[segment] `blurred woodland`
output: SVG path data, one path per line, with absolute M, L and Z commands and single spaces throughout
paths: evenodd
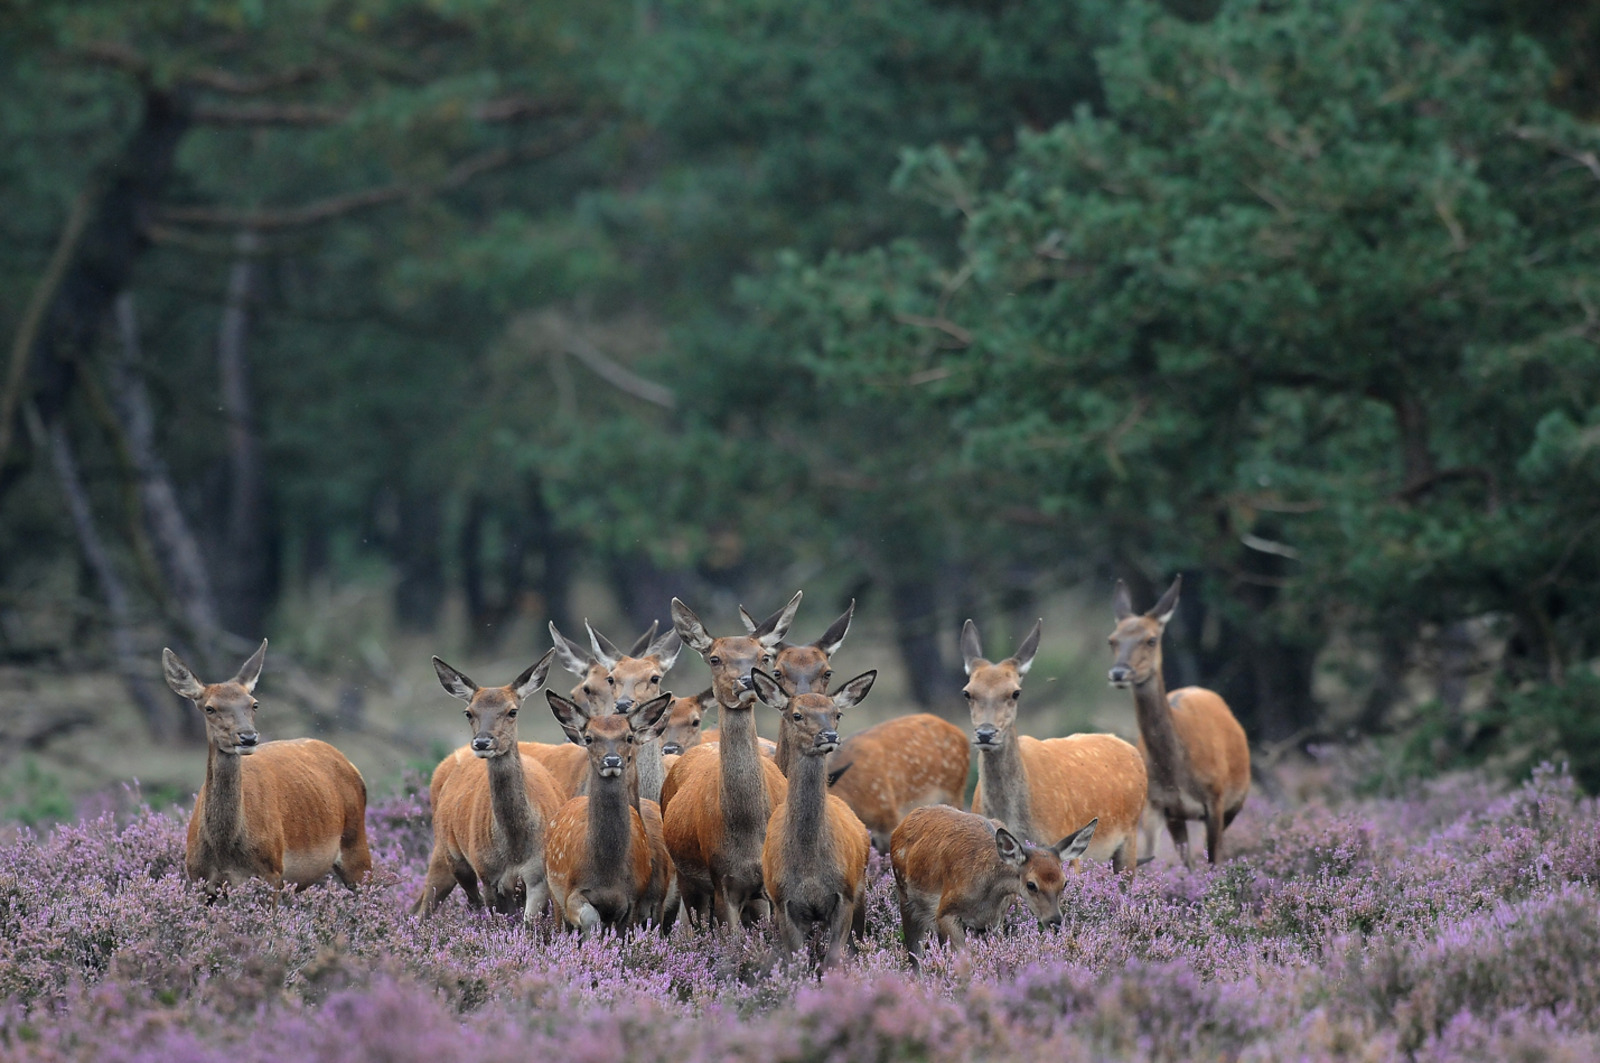
M 337 721 L 339 666 L 296 630 L 344 586 L 384 586 L 398 630 L 435 632 L 448 605 L 476 653 L 500 650 L 507 631 L 582 630 L 577 582 L 604 587 L 634 636 L 679 596 L 770 609 L 803 585 L 830 619 L 850 596 L 883 621 L 916 703 L 952 710 L 962 618 L 1033 618 L 1051 594 L 1078 587 L 1109 624 L 1109 584 L 1120 576 L 1146 606 L 1177 571 L 1187 589 L 1166 646 L 1170 681 L 1215 687 L 1265 748 L 1390 734 L 1419 771 L 1476 759 L 1566 756 L 1591 792 L 1600 781 L 1600 132 L 1600 2 L 984 0 L 595 0 L 184 0 L 44 1 L 0 7 L 0 319 L 0 665 L 43 676 L 111 670 L 157 737 L 195 737 L 199 720 L 162 688 L 154 661 L 167 643 L 211 676 L 230 672 L 264 633 L 277 645 L 267 672 Z M 8 743 L 42 738 L 0 719 Z

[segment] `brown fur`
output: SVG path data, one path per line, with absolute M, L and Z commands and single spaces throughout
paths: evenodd
M 829 791 L 846 802 L 869 829 L 874 846 L 887 851 L 894 828 L 914 809 L 928 805 L 962 803 L 970 768 L 971 748 L 967 735 L 960 728 L 932 714 L 918 713 L 891 719 L 849 737 L 833 757 L 830 774 L 837 778 Z
M 1247 736 L 1222 698 L 1208 689 L 1189 687 L 1166 693 L 1163 679 L 1161 644 L 1167 622 L 1176 610 L 1181 589 L 1181 575 L 1148 613 L 1134 614 L 1126 586 L 1119 581 L 1113 600 L 1117 625 L 1109 639 L 1115 660 L 1108 677 L 1114 685 L 1132 688 L 1141 736 L 1139 746 L 1150 776 L 1149 803 L 1165 822 L 1182 861 L 1189 865 L 1188 821 L 1196 818 L 1205 822 L 1208 860 L 1214 864 L 1220 859 L 1222 834 L 1247 799 L 1250 783 L 1250 760 Z
M 969 680 L 963 692 L 971 708 L 980 778 L 971 811 L 1000 819 L 1017 837 L 1044 845 L 1053 844 L 1095 818 L 1099 824 L 1086 855 L 1091 860 L 1111 859 L 1117 870 L 1133 872 L 1137 864 L 1138 830 L 1148 791 L 1145 764 L 1137 749 L 1116 735 L 1082 734 L 1044 740 L 1019 735 L 1015 724 L 1023 679 L 1036 652 L 1042 623 L 1035 626 L 1015 655 L 995 664 L 983 658 L 976 628 L 969 619 L 963 630 L 962 649 Z
M 1051 847 L 1040 847 L 1016 838 L 996 821 L 938 804 L 913 810 L 894 831 L 889 848 L 903 925 L 903 940 L 913 959 L 920 959 L 923 941 L 932 930 L 940 942 L 963 946 L 967 930 L 984 931 L 997 925 L 1015 899 L 1022 899 L 1039 922 L 1051 926 L 1061 923 L 1060 900 L 1067 880 L 1061 863 L 1085 852 L 1096 829 L 1093 822 Z
M 365 832 L 366 788 L 360 772 L 337 749 L 324 742 L 306 738 L 256 745 L 254 688 L 259 677 L 267 644 L 265 640 L 232 681 L 202 685 L 169 648 L 162 655 L 168 684 L 204 713 L 208 738 L 207 774 L 187 827 L 185 872 L 212 888 L 254 877 L 263 878 L 276 889 L 287 883 L 301 888 L 333 873 L 350 888 L 364 882 L 372 865 Z

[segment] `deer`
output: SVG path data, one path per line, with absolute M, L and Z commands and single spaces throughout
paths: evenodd
M 789 694 L 826 693 L 833 674 L 829 661 L 842 645 L 852 621 L 855 602 L 852 598 L 845 612 L 831 624 L 819 638 L 812 643 L 799 645 L 781 641 L 775 645 L 775 657 L 771 674 Z M 779 735 L 774 756 L 779 768 L 787 777 L 795 754 L 793 750 L 793 731 L 787 715 L 781 715 L 779 723 Z M 782 617 L 782 609 L 759 624 L 741 604 L 739 611 L 741 622 L 754 637 L 773 628 Z M 714 733 L 708 740 L 716 741 Z
M 1188 821 L 1198 819 L 1205 823 L 1207 860 L 1214 865 L 1220 860 L 1223 833 L 1243 806 L 1250 787 L 1250 753 L 1245 733 L 1225 701 L 1215 691 L 1189 686 L 1167 693 L 1162 672 L 1162 639 L 1167 625 L 1177 609 L 1182 581 L 1181 573 L 1149 612 L 1135 614 L 1126 584 L 1119 580 L 1112 600 L 1116 626 L 1109 639 L 1115 660 L 1107 676 L 1112 686 L 1132 690 L 1140 737 L 1139 747 L 1149 776 L 1149 807 L 1165 821 L 1183 865 L 1189 868 Z
M 659 808 L 653 800 L 642 800 L 636 808 L 638 753 L 647 741 L 658 741 L 667 724 L 671 694 L 662 694 L 623 713 L 590 717 L 579 705 L 548 690 L 545 695 L 560 726 L 574 745 L 584 749 L 589 767 L 588 794 L 567 800 L 550 824 L 546 841 L 546 866 L 553 907 L 566 923 L 587 937 L 604 927 L 621 930 L 650 919 L 667 931 L 677 906 L 675 895 L 669 904 L 673 875 L 662 832 Z
M 624 655 L 585 620 L 585 624 L 595 656 L 607 670 L 616 712 L 626 714 L 636 707 L 657 697 L 665 674 L 672 669 L 681 651 L 682 641 L 674 630 L 640 648 Z M 665 775 L 662 737 L 655 735 L 646 739 L 637 756 L 638 794 L 643 799 L 659 803 Z
M 663 792 L 665 839 L 677 870 L 682 901 L 691 917 L 704 925 L 711 917 L 737 936 L 745 918 L 764 919 L 770 910 L 763 888 L 762 851 L 771 812 L 787 795 L 787 781 L 774 762 L 758 753 L 754 715 L 756 669 L 772 667 L 775 646 L 782 640 L 802 597 L 798 592 L 773 627 L 761 635 L 712 637 L 699 617 L 677 597 L 671 603 L 674 628 L 684 643 L 701 655 L 708 665 L 723 725 L 718 745 L 704 743 L 682 755 L 672 769 Z
M 983 658 L 977 626 L 969 618 L 962 627 L 961 646 L 968 681 L 963 690 L 971 712 L 979 776 L 971 811 L 997 819 L 1018 838 L 1049 846 L 1094 818 L 1099 824 L 1084 858 L 1098 860 L 1109 858 L 1117 872 L 1136 873 L 1140 819 L 1146 802 L 1147 785 L 1144 759 L 1133 745 L 1112 734 L 1079 734 L 1044 740 L 1018 734 L 1016 720 L 1023 679 L 1031 667 L 1042 634 L 1042 619 L 1035 624 L 1013 656 L 994 664 Z
M 931 930 L 940 943 L 964 948 L 967 931 L 984 932 L 996 926 L 1016 899 L 1023 900 L 1041 926 L 1052 927 L 1062 923 L 1061 900 L 1066 883 L 1063 864 L 1086 853 L 1099 822 L 1093 820 L 1051 846 L 1039 846 L 1018 837 L 998 821 L 941 804 L 913 810 L 894 830 L 889 849 L 905 945 L 914 964 L 921 964 L 923 943 Z
M 203 684 L 170 648 L 163 648 L 163 670 L 168 686 L 203 712 L 208 745 L 206 775 L 188 824 L 185 849 L 185 873 L 212 893 L 250 878 L 262 878 L 277 892 L 287 883 L 301 889 L 332 873 L 351 890 L 366 881 L 371 865 L 365 825 L 366 788 L 362 775 L 344 755 L 328 743 L 308 738 L 261 743 L 254 721 L 258 703 L 254 696 L 268 644 L 266 639 L 231 679 L 219 683 Z
M 564 800 L 549 772 L 535 760 L 522 754 L 517 739 L 517 716 L 522 702 L 545 682 L 553 650 L 505 686 L 482 687 L 436 656 L 431 660 L 443 689 L 450 695 L 466 703 L 465 716 L 474 734 L 469 745 L 473 758 L 459 763 L 444 781 L 433 811 L 434 843 L 423 890 L 412 911 L 430 916 L 458 883 L 475 909 L 486 903 L 477 886 L 481 880 L 490 907 L 503 914 L 513 913 L 520 890 L 524 923 L 531 923 L 549 898 L 544 862 L 547 827 Z
M 827 761 L 839 745 L 838 722 L 844 710 L 858 704 L 872 688 L 877 673 L 871 670 L 845 683 L 834 695 L 807 692 L 791 695 L 771 676 L 758 669 L 751 673 L 759 700 L 780 711 L 789 729 L 792 757 L 785 800 L 775 808 L 768 823 L 761 856 L 763 885 L 771 904 L 780 949 L 790 957 L 803 948 L 818 924 L 826 928 L 820 969 L 825 971 L 837 962 L 848 937 L 858 942 L 865 933 L 865 875 L 870 847 L 869 832 L 845 802 L 827 792 Z
M 708 688 L 696 694 L 685 697 L 674 698 L 668 710 L 669 721 L 661 739 L 663 759 L 663 772 L 670 772 L 671 767 L 684 752 L 701 744 L 703 737 L 702 728 L 704 717 L 716 703 L 713 691 Z
M 889 719 L 847 738 L 833 758 L 829 789 L 848 804 L 868 828 L 875 848 L 887 852 L 894 830 L 910 811 L 925 806 L 942 804 L 957 805 L 962 802 L 970 772 L 971 746 L 964 730 L 931 713 L 915 713 Z

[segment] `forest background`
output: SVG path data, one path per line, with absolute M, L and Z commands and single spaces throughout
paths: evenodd
M 1542 758 L 1569 759 L 1581 784 L 1600 789 L 1600 163 L 1600 2 L 1177 0 L 596 0 L 345 0 L 33 2 L 0 7 L 0 635 L 0 813 L 29 820 L 67 814 L 75 790 L 133 773 L 177 799 L 199 779 L 199 720 L 160 685 L 156 655 L 170 643 L 206 677 L 226 676 L 265 634 L 264 733 L 323 733 L 392 767 L 428 762 L 459 725 L 425 665 L 436 651 L 499 683 L 543 651 L 546 619 L 579 638 L 586 616 L 622 646 L 682 595 L 720 630 L 741 600 L 762 616 L 804 586 L 803 639 L 856 598 L 860 616 L 847 667 L 890 669 L 879 712 L 923 705 L 959 718 L 955 631 L 971 615 L 998 646 L 1047 615 L 1041 733 L 1102 722 L 1110 590 L 1118 577 L 1146 604 L 1180 571 L 1186 592 L 1167 641 L 1168 680 L 1221 690 L 1266 758 L 1331 742 L 1374 742 L 1389 779 L 1485 761 L 1516 773 Z

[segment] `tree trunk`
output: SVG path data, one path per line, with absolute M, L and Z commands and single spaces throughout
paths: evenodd
M 445 589 L 440 552 L 443 522 L 441 500 L 434 494 L 408 491 L 401 494 L 397 501 L 398 524 L 392 545 L 392 554 L 399 570 L 399 578 L 395 591 L 396 617 L 401 626 L 414 631 L 431 631 L 435 628 Z
M 907 672 L 911 697 L 922 707 L 934 710 L 949 708 L 962 685 L 959 674 L 947 667 L 938 642 L 941 625 L 938 594 L 931 580 L 896 576 L 888 585 L 898 647 Z
M 261 632 L 272 591 L 272 565 L 268 549 L 267 514 L 247 350 L 249 304 L 254 296 L 258 235 L 248 230 L 239 234 L 236 243 L 239 255 L 232 268 L 218 342 L 218 364 L 222 403 L 227 423 L 228 457 L 227 518 L 218 567 L 219 604 L 223 625 L 230 631 L 254 637 Z

